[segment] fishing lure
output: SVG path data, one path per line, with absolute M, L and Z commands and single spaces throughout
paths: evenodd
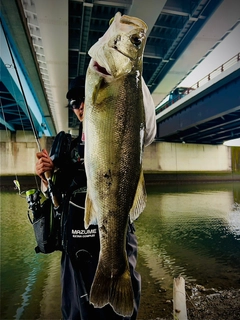
M 17 180 L 13 180 L 13 182 L 15 186 L 15 188 L 13 189 L 18 190 L 19 194 L 21 194 L 21 190 L 19 181 Z

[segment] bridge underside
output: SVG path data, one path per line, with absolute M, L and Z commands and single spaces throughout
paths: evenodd
M 202 97 L 173 114 L 163 120 L 160 120 L 157 124 L 157 140 L 162 141 L 204 144 L 221 144 L 228 140 L 240 138 L 240 77 L 238 77 L 207 95 Z

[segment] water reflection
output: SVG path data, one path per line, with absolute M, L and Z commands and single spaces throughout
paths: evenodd
M 40 319 L 60 319 L 60 282 L 59 275 L 60 263 L 59 261 L 60 257 L 58 252 L 51 255 L 37 255 L 34 250 L 36 245 L 34 240 L 32 227 L 27 216 L 27 207 L 26 200 L 20 197 L 16 193 L 2 192 L 1 195 L 1 319 L 38 319 L 41 314 L 48 315 Z M 48 309 L 46 306 L 53 299 L 55 306 L 55 317 L 49 317 Z M 46 298 L 51 296 L 51 298 L 42 311 Z
M 169 186 L 165 185 L 148 187 L 148 201 L 146 209 L 136 223 L 136 227 L 139 245 L 138 267 L 141 273 L 143 281 L 143 290 L 141 306 L 144 310 L 149 292 L 149 286 L 157 285 L 159 289 L 167 289 L 163 299 L 172 298 L 172 279 L 180 274 L 190 283 L 195 282 L 208 287 L 223 288 L 240 287 L 240 186 L 236 184 L 229 184 Z M 49 255 L 36 254 L 34 250 L 35 244 L 32 227 L 27 216 L 27 206 L 26 201 L 13 192 L 1 192 L 1 319 L 60 319 L 60 251 Z M 160 300 L 156 296 L 154 287 L 151 303 L 151 310 L 155 309 Z
M 148 204 L 145 211 L 136 223 L 137 233 L 139 241 L 139 254 L 144 258 L 145 264 L 148 268 L 151 276 L 164 288 L 171 292 L 173 278 L 181 274 L 188 283 L 196 282 L 209 287 L 240 287 L 239 269 L 240 265 L 240 241 L 240 212 L 239 199 L 234 198 L 234 190 L 239 191 L 239 185 L 225 184 L 227 185 L 189 186 L 180 186 L 178 191 L 172 187 L 156 186 L 148 188 Z

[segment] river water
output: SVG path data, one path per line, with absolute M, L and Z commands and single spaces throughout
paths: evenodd
M 163 305 L 168 299 L 172 299 L 172 288 L 173 278 L 182 275 L 187 284 L 200 284 L 208 288 L 223 289 L 240 288 L 240 183 L 216 183 L 210 184 L 157 185 L 147 187 L 148 197 L 147 207 L 135 224 L 139 245 L 138 269 L 142 277 L 142 294 L 141 305 L 138 319 L 144 320 L 162 317 L 161 311 L 171 307 Z M 60 251 L 48 255 L 36 254 L 34 250 L 35 244 L 32 227 L 27 216 L 27 204 L 25 199 L 20 197 L 15 190 L 1 192 L 1 319 L 61 319 L 60 304 Z

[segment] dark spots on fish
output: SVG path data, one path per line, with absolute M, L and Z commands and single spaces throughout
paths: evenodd
M 105 219 L 103 219 L 102 225 L 101 225 L 99 229 L 100 229 L 101 233 L 101 234 L 103 238 L 106 237 L 108 232 L 107 231 L 107 227 L 108 221 L 105 217 Z
M 113 48 L 116 49 L 117 49 L 117 45 L 120 40 L 121 42 L 121 35 L 118 35 L 114 41 L 114 45 Z
M 109 169 L 108 173 L 106 173 L 104 174 L 104 178 L 105 178 L 109 179 L 111 176 L 111 170 Z
M 105 178 L 105 181 L 109 187 L 112 185 L 112 176 L 110 168 L 109 171 L 102 176 Z

